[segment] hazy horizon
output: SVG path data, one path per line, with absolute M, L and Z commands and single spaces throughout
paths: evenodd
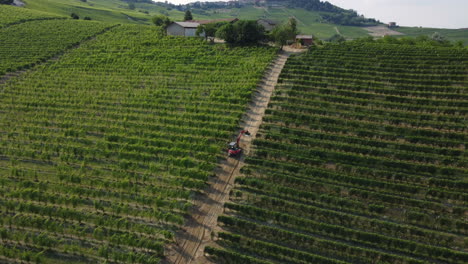
M 345 9 L 352 9 L 369 18 L 375 18 L 385 23 L 390 22 L 396 22 L 402 26 L 418 27 L 451 28 L 468 28 L 468 15 L 465 14 L 468 9 L 468 1 L 464 0 L 447 0 L 443 1 L 439 0 L 327 0 L 331 3 Z M 169 0 L 169 2 L 176 4 L 184 4 L 197 1 L 191 0 Z M 227 0 L 202 0 L 205 1 L 229 1 Z

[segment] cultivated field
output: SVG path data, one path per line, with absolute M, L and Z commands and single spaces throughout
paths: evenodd
M 100 262 L 157 263 L 164 255 L 164 245 L 173 241 L 173 233 L 182 225 L 193 194 L 205 188 L 208 177 L 212 176 L 225 144 L 238 129 L 238 123 L 265 68 L 276 53 L 275 49 L 266 47 L 230 48 L 223 45 L 210 45 L 199 39 L 172 38 L 159 36 L 159 28 L 127 25 L 115 27 L 57 58 L 42 64 L 1 84 L 0 109 L 0 231 L 0 262 L 27 261 L 47 263 L 91 263 Z M 69 33 L 75 32 L 72 25 Z
M 44 62 L 51 57 L 56 56 L 68 49 L 79 44 L 85 40 L 103 32 L 111 27 L 111 25 L 97 22 L 77 21 L 71 20 L 55 20 L 31 21 L 7 27 L 0 30 L 0 43 L 2 43 L 0 50 L 0 76 L 6 73 L 28 68 L 33 66 L 38 63 Z
M 0 28 L 10 25 L 15 24 L 21 23 L 26 21 L 37 20 L 59 19 L 63 19 L 65 17 L 58 15 L 54 14 L 45 12 L 23 8 L 15 7 L 14 6 L 2 5 L 0 9 Z
M 467 250 L 467 158 L 466 154 L 468 99 L 468 52 L 464 49 L 431 48 L 378 44 L 347 44 L 312 49 L 307 55 L 291 57 L 285 66 L 254 145 L 254 153 L 246 159 L 247 166 L 241 170 L 246 176 L 239 178 L 222 215 L 217 219 L 221 230 L 216 233 L 217 243 L 204 250 L 217 263 L 466 263 L 468 256 Z

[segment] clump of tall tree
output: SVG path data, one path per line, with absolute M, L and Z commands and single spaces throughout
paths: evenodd
M 193 20 L 193 16 L 190 10 L 186 10 L 184 16 L 184 21 L 188 21 Z
M 224 21 L 222 22 L 217 22 L 205 24 L 202 24 L 198 26 L 196 33 L 197 36 L 202 36 L 200 35 L 204 34 L 206 40 L 210 39 L 213 43 L 216 36 L 216 31 L 217 33 L 218 29 L 229 23 Z
M 240 20 L 234 23 L 227 23 L 223 25 L 216 31 L 215 36 L 220 39 L 222 39 L 231 44 L 241 44 L 239 45 L 252 44 L 257 43 L 266 39 L 265 31 L 263 27 L 253 20 Z
M 288 21 L 274 28 L 271 34 L 271 39 L 278 45 L 282 48 L 289 41 L 293 41 L 298 33 L 299 35 L 299 31 L 297 28 L 297 22 L 295 18 L 290 18 Z
M 161 27 L 162 33 L 165 34 L 167 28 L 172 22 L 169 17 L 168 17 L 164 15 L 157 15 L 153 17 L 152 18 L 152 22 L 157 26 Z

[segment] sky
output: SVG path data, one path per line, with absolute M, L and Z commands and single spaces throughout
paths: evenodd
M 371 18 L 375 18 L 383 22 L 397 22 L 398 25 L 405 26 L 416 26 L 442 28 L 468 28 L 468 0 L 328 0 L 329 2 L 345 9 L 352 9 L 365 16 Z M 197 0 L 167 0 L 175 4 L 183 4 L 196 1 Z M 159 2 L 164 0 L 155 0 Z M 220 2 L 225 0 L 216 0 Z

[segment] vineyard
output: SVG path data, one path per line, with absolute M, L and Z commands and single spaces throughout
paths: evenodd
M 245 176 L 239 178 L 222 215 L 217 219 L 221 230 L 216 233 L 216 243 L 204 251 L 217 263 L 468 263 L 468 226 L 467 222 L 468 180 L 468 166 L 466 153 L 468 100 L 468 52 L 464 49 L 438 48 L 352 42 L 312 49 L 306 54 L 291 57 L 282 72 L 254 146 L 254 153 L 246 159 L 247 166 L 242 169 Z
M 175 231 L 182 225 L 193 194 L 203 190 L 220 157 L 224 158 L 223 147 L 238 129 L 238 123 L 265 69 L 276 53 L 275 49 L 267 47 L 234 48 L 221 45 L 210 45 L 199 39 L 161 37 L 156 27 L 126 25 L 114 27 L 68 51 L 56 59 L 43 62 L 0 85 L 0 262 L 47 263 L 158 263 L 164 255 L 164 245 L 173 241 Z M 69 29 L 56 46 L 51 46 L 49 51 L 40 54 L 40 58 L 46 58 L 67 46 L 102 31 L 109 26 L 94 24 L 70 24 L 62 26 Z M 31 24 L 32 30 L 57 20 Z M 37 60 L 23 57 L 18 65 L 24 65 Z M 0 38 L 7 39 L 2 30 Z
M 45 20 L 43 21 L 32 21 L 10 26 L 0 30 L 0 43 L 2 43 L 0 50 L 0 75 L 7 73 L 32 67 L 36 64 L 44 62 L 53 57 L 58 55 L 68 49 L 102 32 L 111 26 L 101 23 L 84 21 L 64 20 Z
M 0 28 L 15 24 L 22 23 L 27 21 L 38 20 L 60 19 L 64 19 L 64 17 L 59 15 L 23 8 L 13 7 L 15 6 L 2 5 L 0 9 Z

